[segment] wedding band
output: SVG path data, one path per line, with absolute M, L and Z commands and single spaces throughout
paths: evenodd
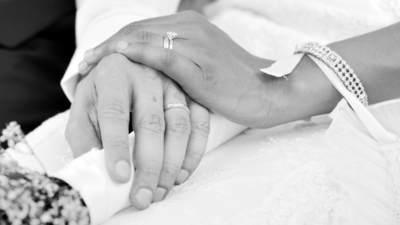
M 171 49 L 171 51 L 173 47 L 173 43 L 174 43 L 172 39 L 171 38 L 169 42 L 170 46 L 169 44 L 169 49 Z
M 164 48 L 169 49 L 170 41 L 170 40 L 166 35 L 163 39 L 164 43 Z
M 170 109 L 175 108 L 181 108 L 188 112 L 189 116 L 190 115 L 190 111 L 188 107 L 186 107 L 188 106 L 182 103 L 172 103 L 170 104 L 166 104 L 164 107 L 164 112 Z
M 168 48 L 172 50 L 173 46 L 173 39 L 177 37 L 177 33 L 170 31 L 166 33 L 166 36 L 169 40 L 169 44 Z M 165 41 L 164 39 L 164 48 L 166 48 Z

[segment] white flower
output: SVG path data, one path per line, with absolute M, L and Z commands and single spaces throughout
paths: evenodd
M 5 142 L 7 141 L 8 146 L 11 148 L 13 148 L 16 144 L 20 142 L 24 139 L 24 135 L 19 124 L 17 122 L 13 121 L 8 124 L 6 128 L 2 131 L 2 135 L 0 137 L 0 142 Z

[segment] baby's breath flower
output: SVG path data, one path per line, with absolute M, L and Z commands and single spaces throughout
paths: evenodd
M 14 157 L 19 155 L 17 154 L 32 154 L 36 159 L 41 166 L 44 172 L 45 171 L 46 171 L 45 167 L 36 155 L 28 143 L 25 139 L 25 136 L 22 130 L 20 125 L 17 122 L 13 121 L 14 122 L 10 122 L 2 132 L 2 134 L 0 137 L 0 154 L 4 154 L 13 159 L 17 159 Z M 5 143 L 6 142 L 9 148 L 5 150 L 1 148 L 1 142 Z
M 47 174 L 43 174 L 20 167 L 15 160 L 13 160 L 12 154 L 18 143 L 26 144 L 32 154 L 34 153 L 28 144 L 24 139 L 24 135 L 19 125 L 15 122 L 10 122 L 2 132 L 0 138 L 0 142 L 7 142 L 9 147 L 6 151 L 0 147 L 0 225 L 37 224 L 53 224 L 57 225 L 66 224 L 72 225 L 73 224 L 86 225 L 90 223 L 89 212 L 78 192 L 73 189 L 67 184 L 61 180 L 49 177 Z
M 2 134 L 0 137 L 0 142 L 6 142 L 6 140 L 8 145 L 11 149 L 12 148 L 14 147 L 16 143 L 21 142 L 24 138 L 25 136 L 21 129 L 20 125 L 14 121 L 12 122 L 10 122 L 2 132 Z

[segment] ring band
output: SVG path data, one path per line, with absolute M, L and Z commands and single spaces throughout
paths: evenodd
M 164 112 L 170 109 L 175 108 L 181 108 L 188 112 L 189 116 L 190 115 L 190 111 L 188 107 L 186 107 L 188 106 L 182 103 L 172 103 L 170 104 L 166 104 L 164 107 Z
M 169 39 L 169 45 L 170 43 L 169 48 L 170 49 L 172 50 L 173 46 L 173 42 L 174 43 L 172 39 Z
M 164 48 L 167 48 L 172 50 L 173 46 L 173 39 L 177 37 L 177 33 L 170 31 L 168 32 L 167 32 L 165 37 L 164 38 Z M 167 43 L 166 38 L 168 39 L 168 46 L 166 43 L 166 41 Z
M 170 40 L 166 35 L 163 39 L 164 43 L 164 48 L 169 49 L 170 41 Z

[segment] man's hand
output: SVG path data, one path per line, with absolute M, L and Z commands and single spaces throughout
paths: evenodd
M 66 137 L 76 157 L 88 151 L 94 147 L 103 148 L 106 154 L 106 163 L 109 175 L 117 182 L 127 182 L 131 176 L 130 159 L 132 156 L 136 171 L 130 197 L 132 204 L 139 209 L 147 208 L 152 201 L 161 201 L 175 183 L 179 184 L 185 181 L 198 165 L 205 151 L 209 130 L 209 112 L 204 108 L 187 98 L 177 85 L 163 74 L 155 70 L 142 65 L 131 62 L 122 55 L 118 54 L 111 54 L 103 58 L 94 69 L 79 84 L 76 92 L 66 132 Z M 129 155 L 128 132 L 130 111 L 132 114 L 132 124 L 135 135 L 134 156 Z M 187 104 L 191 112 L 190 114 L 182 108 L 173 108 L 164 112 L 163 106 L 172 103 L 180 103 Z

